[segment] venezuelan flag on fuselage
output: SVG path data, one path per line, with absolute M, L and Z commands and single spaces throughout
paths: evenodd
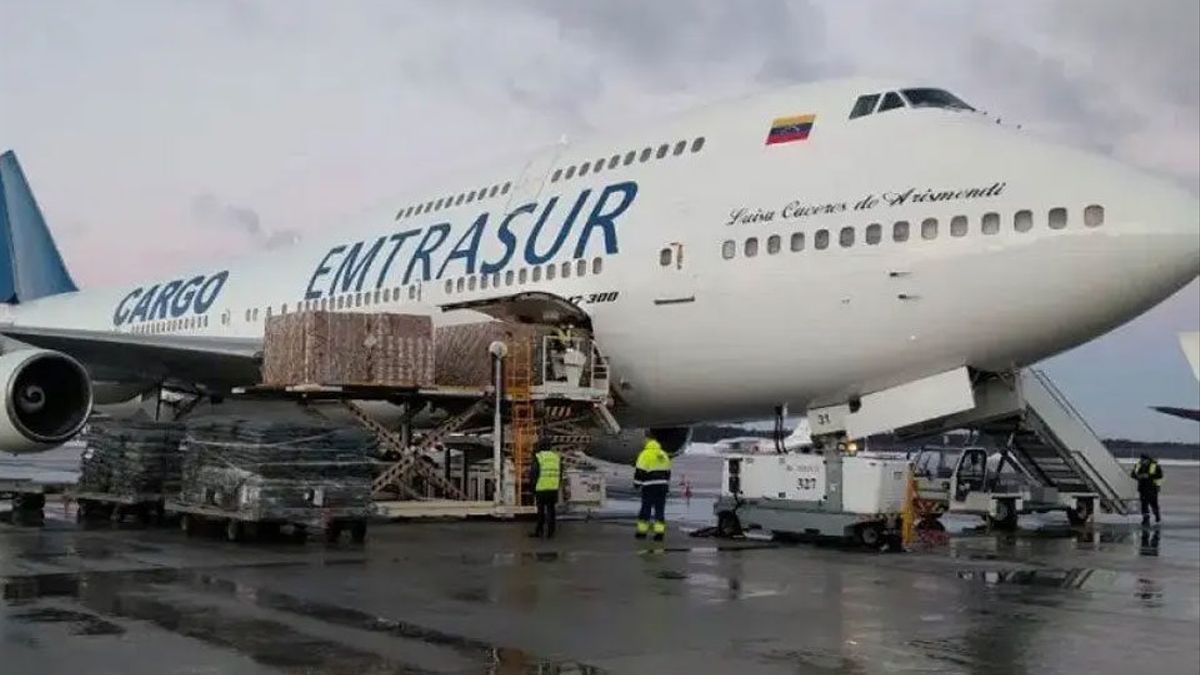
M 766 140 L 766 145 L 778 144 L 808 139 L 815 120 L 815 114 L 807 114 L 774 119 Z

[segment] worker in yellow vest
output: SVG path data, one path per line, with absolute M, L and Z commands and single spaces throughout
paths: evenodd
M 535 503 L 537 508 L 537 525 L 531 536 L 553 538 L 556 531 L 556 510 L 561 482 L 561 458 L 558 452 L 546 445 L 535 454 L 530 478 L 534 488 Z
M 635 537 L 643 540 L 652 528 L 654 541 L 662 541 L 666 533 L 665 506 L 670 481 L 671 459 L 663 449 L 650 430 L 647 430 L 645 444 L 636 461 L 634 483 L 641 490 L 641 506 L 636 524 Z
M 1142 454 L 1130 475 L 1136 480 L 1140 500 L 1143 524 L 1149 524 L 1150 511 L 1153 511 L 1156 523 L 1161 522 L 1161 515 L 1158 501 L 1158 497 L 1163 481 L 1163 472 L 1157 461 L 1146 454 Z

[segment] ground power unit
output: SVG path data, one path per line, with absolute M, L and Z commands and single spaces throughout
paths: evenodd
M 778 537 L 830 537 L 851 539 L 868 546 L 882 545 L 899 538 L 900 518 L 908 493 L 910 466 L 907 460 L 845 455 L 834 450 L 823 453 L 762 453 L 728 456 L 724 461 L 721 494 L 714 506 L 720 535 L 733 536 L 748 530 L 762 530 Z

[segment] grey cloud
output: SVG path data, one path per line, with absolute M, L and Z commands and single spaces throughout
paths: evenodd
M 1200 4 L 1194 0 L 1159 0 L 1155 2 L 1131 3 L 1124 0 L 1075 0 L 1057 5 L 1051 23 L 1053 30 L 1073 48 L 1087 53 L 1095 73 L 1117 78 L 1179 105 L 1195 107 L 1200 103 L 1200 17 Z
M 262 247 L 268 250 L 272 250 L 293 245 L 299 242 L 301 238 L 300 233 L 294 229 L 284 229 L 271 232 L 262 242 Z
M 263 228 L 259 214 L 252 208 L 226 203 L 211 193 L 202 193 L 192 198 L 191 213 L 193 222 L 205 228 L 215 227 L 228 229 L 247 236 L 262 248 L 273 249 L 292 244 L 298 241 L 300 237 L 298 231 L 291 229 L 267 230 Z
M 1022 95 L 1022 106 L 1040 117 L 1067 122 L 1073 141 L 1091 146 L 1106 152 L 1111 152 L 1118 137 L 1135 129 L 1139 122 L 1138 117 L 1104 99 L 1106 90 L 1098 89 L 1095 82 L 1071 76 L 1065 63 L 1059 58 L 1020 43 L 1001 41 L 988 35 L 979 35 L 972 43 L 969 60 L 970 73 L 993 85 Z M 1003 111 L 993 111 L 1002 116 Z
M 233 206 L 228 206 L 225 211 L 226 217 L 230 223 L 241 227 L 248 233 L 252 235 L 258 235 L 262 233 L 262 230 L 258 213 L 251 209 Z
M 715 2 L 693 3 L 617 0 L 595 3 L 567 3 L 544 0 L 533 5 L 555 22 L 570 41 L 601 51 L 605 60 L 620 62 L 630 67 L 628 74 L 676 87 L 700 84 L 709 68 L 746 62 L 760 79 L 810 79 L 827 73 L 826 30 L 822 10 L 812 2 L 780 0 L 729 3 Z

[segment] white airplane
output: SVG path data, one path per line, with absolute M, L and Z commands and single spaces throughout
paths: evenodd
M 410 193 L 364 224 L 330 222 L 328 237 L 233 263 L 221 261 L 162 278 L 105 289 L 76 290 L 12 153 L 0 161 L 4 206 L 0 213 L 0 295 L 8 305 L 0 331 L 10 342 L 0 364 L 6 402 L 0 415 L 0 449 L 26 453 L 56 445 L 76 434 L 94 403 L 113 403 L 162 386 L 216 394 L 257 380 L 264 321 L 272 314 L 319 309 L 440 313 L 439 306 L 536 290 L 570 298 L 587 313 L 614 372 L 619 421 L 628 428 L 655 428 L 672 452 L 686 444 L 689 425 L 702 421 L 762 418 L 780 403 L 795 411 L 840 405 L 956 369 L 994 372 L 1023 367 L 1090 340 L 1143 313 L 1195 278 L 1200 270 L 1200 208 L 1195 196 L 1113 159 L 1049 143 L 978 112 L 943 89 L 859 79 L 798 86 L 703 108 L 671 120 L 533 153 L 522 163 L 457 177 L 431 190 Z M 637 451 L 630 433 L 595 451 L 620 462 Z

